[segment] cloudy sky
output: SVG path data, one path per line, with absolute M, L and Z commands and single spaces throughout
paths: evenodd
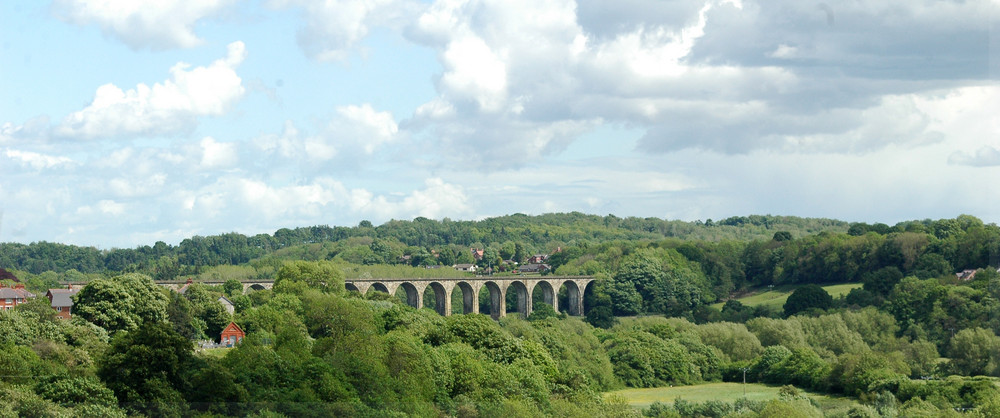
M 356 224 L 418 217 L 472 219 L 514 213 L 580 212 L 692 220 L 754 214 L 778 214 L 885 223 L 970 214 L 995 223 L 1000 216 L 1000 0 L 943 1 L 656 0 L 156 0 L 57 0 L 0 3 L 0 242 L 52 241 L 109 248 L 178 241 L 193 235 L 272 232 L 283 227 Z

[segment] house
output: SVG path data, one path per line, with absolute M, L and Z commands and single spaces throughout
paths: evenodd
M 218 300 L 219 303 L 222 304 L 225 309 L 230 315 L 234 314 L 235 310 L 235 306 L 234 305 L 229 299 L 224 296 L 221 296 Z
M 973 280 L 975 275 L 976 275 L 977 270 L 973 269 L 967 269 L 960 272 L 956 273 L 956 275 L 959 280 L 966 281 Z
M 484 256 L 485 249 L 471 249 L 472 255 L 474 260 L 481 260 Z
M 521 266 L 516 270 L 520 273 L 540 273 L 551 269 L 551 266 L 544 264 L 540 264 L 537 263 L 533 264 L 526 264 Z
M 225 329 L 221 332 L 220 339 L 221 344 L 228 347 L 232 347 L 241 342 L 245 336 L 245 332 L 237 325 L 234 322 L 230 322 Z
M 67 288 L 49 289 L 46 294 L 46 296 L 50 301 L 50 305 L 56 312 L 59 319 L 71 319 L 71 311 L 73 303 L 72 296 L 79 292 L 80 288 L 74 289 L 71 286 Z
M 6 287 L 4 284 L 0 283 L 0 310 L 12 309 L 18 305 L 25 303 L 27 299 L 36 297 L 33 293 L 27 291 L 22 283 L 17 283 L 12 287 Z
M 526 262 L 528 264 L 541 264 L 545 262 L 549 256 L 550 255 L 544 254 L 537 254 L 530 257 L 528 258 Z
M 456 270 L 468 272 L 475 272 L 476 270 L 476 265 L 474 264 L 457 264 L 452 267 L 456 269 Z

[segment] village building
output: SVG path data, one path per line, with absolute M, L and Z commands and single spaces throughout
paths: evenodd
M 471 249 L 471 252 L 474 260 L 478 261 L 482 259 L 484 257 L 485 251 L 484 249 Z
M 46 294 L 46 296 L 50 301 L 50 305 L 56 312 L 57 317 L 61 319 L 70 319 L 72 314 L 71 311 L 73 304 L 72 296 L 79 292 L 79 288 L 74 289 L 71 287 L 67 288 L 49 289 Z
M 551 266 L 544 264 L 539 264 L 526 264 L 518 267 L 517 272 L 522 273 L 539 273 L 550 270 Z
M 36 297 L 33 293 L 27 291 L 22 283 L 17 283 L 12 287 L 7 287 L 2 283 L 0 283 L 0 310 L 12 309 L 18 305 L 27 302 L 28 299 Z
M 225 309 L 230 315 L 234 314 L 235 310 L 235 307 L 233 303 L 227 298 L 225 296 L 221 296 L 218 300 L 218 301 Z
M 526 260 L 526 264 L 542 264 L 548 259 L 549 255 L 545 254 L 537 254 L 530 257 Z
M 228 347 L 232 347 L 240 343 L 245 336 L 244 331 L 236 324 L 234 322 L 230 322 L 225 329 L 221 332 L 220 339 L 221 344 Z
M 475 272 L 476 270 L 476 265 L 474 264 L 457 264 L 452 267 L 456 269 L 456 270 L 468 272 Z

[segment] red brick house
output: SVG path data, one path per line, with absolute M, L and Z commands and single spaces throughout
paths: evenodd
M 244 331 L 237 325 L 233 322 L 232 321 L 221 333 L 220 343 L 228 347 L 232 347 L 241 342 L 245 335 Z
M 33 298 L 36 296 L 25 289 L 24 285 L 20 283 L 16 283 L 13 288 L 7 287 L 2 283 L 0 283 L 0 310 L 12 309 L 18 305 L 26 302 L 29 298 Z
M 60 288 L 58 289 L 49 289 L 46 294 L 46 296 L 50 301 L 50 305 L 57 313 L 57 317 L 61 319 L 70 319 L 72 306 L 73 305 L 72 296 L 79 292 L 80 289 L 67 288 L 65 289 Z
M 527 265 L 528 264 L 541 264 L 545 262 L 548 258 L 549 256 L 546 254 L 537 254 L 530 257 L 526 260 Z

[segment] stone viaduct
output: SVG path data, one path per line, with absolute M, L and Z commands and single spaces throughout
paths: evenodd
M 595 280 L 592 276 L 478 276 L 458 278 L 416 278 L 394 279 L 382 278 L 360 279 L 345 279 L 345 286 L 348 291 L 355 291 L 365 294 L 370 291 L 380 291 L 395 295 L 401 288 L 405 293 L 407 304 L 418 309 L 422 307 L 425 291 L 429 288 L 433 290 L 436 312 L 447 317 L 452 311 L 452 294 L 456 288 L 461 290 L 463 298 L 462 313 L 480 313 L 479 294 L 484 287 L 489 293 L 490 309 L 489 313 L 495 320 L 506 315 L 506 297 L 509 292 L 515 292 L 517 299 L 516 311 L 526 317 L 533 311 L 532 293 L 537 289 L 541 290 L 544 302 L 551 305 L 555 311 L 577 316 L 583 316 L 583 297 L 587 286 Z M 274 280 L 241 280 L 244 293 L 253 290 L 273 289 Z M 157 284 L 178 291 L 186 285 L 187 281 L 156 281 Z M 568 299 L 567 306 L 559 306 L 558 292 L 565 286 Z M 217 279 L 197 282 L 208 285 L 220 285 L 225 282 Z M 71 286 L 83 286 L 87 283 L 70 283 Z
M 469 278 L 351 279 L 345 280 L 345 286 L 350 291 L 357 291 L 364 294 L 372 290 L 381 291 L 394 295 L 400 288 L 404 291 L 408 305 L 418 308 L 423 306 L 424 293 L 429 287 L 433 290 L 435 301 L 435 308 L 439 314 L 446 316 L 452 313 L 452 293 L 457 288 L 461 290 L 463 298 L 462 313 L 479 313 L 479 294 L 482 289 L 488 289 L 490 300 L 490 314 L 495 320 L 506 315 L 506 297 L 509 292 L 516 292 L 518 305 L 515 311 L 527 317 L 533 309 L 531 296 L 536 288 L 541 290 L 544 302 L 549 304 L 558 312 L 564 311 L 570 315 L 583 316 L 583 297 L 587 286 L 596 279 L 590 276 L 478 276 Z M 557 296 L 560 289 L 565 286 L 569 304 L 561 310 Z

